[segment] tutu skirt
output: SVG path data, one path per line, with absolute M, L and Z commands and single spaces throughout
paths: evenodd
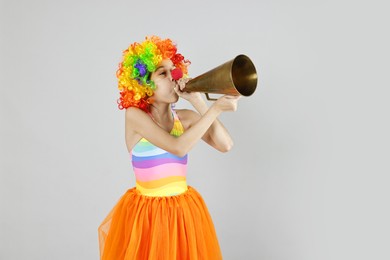
M 143 195 L 135 188 L 129 189 L 120 199 L 98 228 L 99 238 L 100 255 L 102 260 L 159 259 L 165 260 L 208 259 L 222 259 L 221 253 L 214 226 L 207 208 L 200 194 L 189 185 L 188 190 L 181 194 L 173 196 L 153 197 Z

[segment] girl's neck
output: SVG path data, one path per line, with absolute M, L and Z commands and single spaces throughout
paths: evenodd
M 150 113 L 152 117 L 153 120 L 161 127 L 166 130 L 170 130 L 174 120 L 171 109 L 171 104 L 152 104 L 150 107 Z

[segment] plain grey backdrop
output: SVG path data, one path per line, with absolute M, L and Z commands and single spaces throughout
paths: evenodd
M 124 140 L 124 112 L 116 108 L 118 93 L 115 72 L 123 50 L 131 43 L 153 34 L 174 39 L 181 53 L 192 62 L 189 73 L 194 77 L 242 53 L 248 55 L 256 65 L 259 76 L 258 88 L 254 95 L 240 100 L 238 112 L 222 114 L 221 120 L 229 130 L 235 142 L 233 150 L 226 154 L 220 153 L 200 142 L 189 156 L 188 183 L 201 191 L 213 218 L 225 259 L 300 260 L 390 259 L 389 166 L 389 33 L 388 6 L 385 1 L 285 1 L 203 1 L 86 1 L 2 0 L 0 7 L 1 36 L 0 115 L 0 259 L 25 260 L 98 259 L 97 227 L 118 200 L 135 182 Z M 185 101 L 179 101 L 176 108 L 189 107 Z

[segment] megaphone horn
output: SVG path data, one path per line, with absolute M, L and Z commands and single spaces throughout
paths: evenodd
M 209 97 L 209 93 L 223 94 L 249 96 L 252 95 L 256 89 L 257 83 L 257 75 L 255 67 L 251 60 L 245 55 L 238 55 L 233 59 L 187 82 L 183 91 L 188 92 L 204 92 L 208 100 L 217 100 Z

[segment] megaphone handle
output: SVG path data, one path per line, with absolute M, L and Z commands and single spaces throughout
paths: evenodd
M 218 99 L 214 98 L 210 98 L 209 96 L 209 93 L 205 93 L 207 100 L 211 101 L 215 101 Z

